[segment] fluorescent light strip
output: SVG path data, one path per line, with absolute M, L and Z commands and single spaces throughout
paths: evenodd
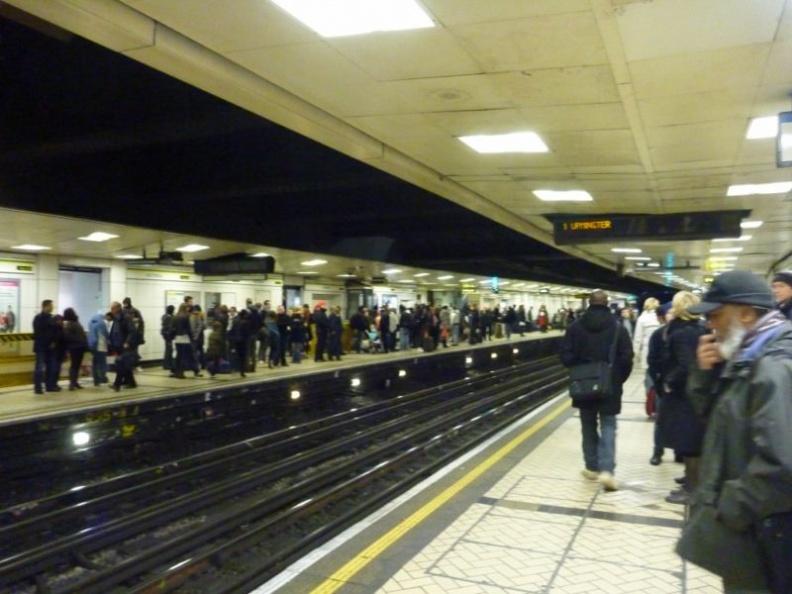
M 11 250 L 12 249 L 31 251 L 40 251 L 53 249 L 49 247 L 33 244 L 20 244 L 22 245 L 11 246 Z
M 770 116 L 768 117 L 758 117 L 752 119 L 746 134 L 746 139 L 756 139 L 777 138 L 779 127 L 779 121 L 778 116 Z
M 772 183 L 732 185 L 728 187 L 727 196 L 731 197 L 738 196 L 758 195 L 779 194 L 784 194 L 792 190 L 792 182 L 776 182 Z
M 302 267 L 303 266 L 309 266 L 309 267 L 322 265 L 327 264 L 327 261 L 322 259 L 314 259 L 310 260 L 301 262 Z
M 733 247 L 731 248 L 716 248 L 710 249 L 710 253 L 736 253 L 744 251 L 742 247 Z
M 611 251 L 615 253 L 630 253 L 628 254 L 642 253 L 642 250 L 638 248 L 612 248 Z
M 508 134 L 463 136 L 458 139 L 467 145 L 477 152 L 483 154 L 506 153 L 542 153 L 549 152 L 548 148 L 541 138 L 535 132 L 517 132 Z
M 357 35 L 381 31 L 393 31 L 430 28 L 435 26 L 432 20 L 414 0 L 361 1 L 357 0 L 272 0 L 281 8 L 323 37 L 337 37 Z
M 77 238 L 80 240 L 94 242 L 102 242 L 119 237 L 118 235 L 102 232 L 94 232 L 86 236 Z
M 744 229 L 755 229 L 761 227 L 764 221 L 760 221 L 756 220 L 758 221 L 743 221 L 740 223 L 740 227 Z
M 543 201 L 550 202 L 559 202 L 563 201 L 578 202 L 586 202 L 593 201 L 592 197 L 587 191 L 581 190 L 555 191 L 556 190 L 536 190 L 532 192 L 536 197 Z
M 748 241 L 752 239 L 752 235 L 741 235 L 740 237 L 736 238 L 718 238 L 711 240 L 714 242 L 719 242 L 742 241 Z
M 198 244 L 188 244 L 188 245 L 181 247 L 176 248 L 176 251 L 185 252 L 190 253 L 204 250 L 209 249 L 209 246 Z

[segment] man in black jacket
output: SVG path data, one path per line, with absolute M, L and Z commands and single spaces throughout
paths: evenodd
M 109 334 L 111 347 L 116 354 L 116 377 L 112 387 L 117 393 L 123 384 L 130 388 L 136 388 L 137 386 L 134 376 L 134 369 L 138 361 L 137 349 L 140 344 L 140 340 L 134 320 L 127 311 L 123 309 L 120 303 L 114 301 L 111 305 L 112 323 Z
M 52 300 L 47 299 L 42 302 L 42 311 L 33 318 L 33 331 L 34 351 L 36 358 L 34 370 L 34 389 L 36 394 L 43 394 L 45 388 L 47 392 L 56 392 L 62 389 L 57 385 L 59 368 L 56 352 L 57 330 L 52 314 L 53 306 Z
M 633 357 L 632 342 L 626 329 L 614 319 L 608 306 L 608 295 L 604 291 L 594 290 L 589 297 L 589 308 L 583 315 L 569 326 L 565 334 L 560 355 L 562 364 L 567 367 L 598 361 L 607 362 L 615 339 L 615 354 L 612 364 L 613 393 L 601 400 L 573 401 L 573 406 L 579 409 L 583 439 L 582 443 L 585 467 L 582 473 L 585 478 L 598 481 L 607 491 L 615 491 L 619 488 L 613 475 L 615 468 L 615 451 L 616 417 L 621 411 L 623 384 L 632 371 Z

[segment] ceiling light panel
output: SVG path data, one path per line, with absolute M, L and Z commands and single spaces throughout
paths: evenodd
M 779 120 L 777 116 L 770 116 L 768 117 L 760 117 L 752 119 L 746 135 L 746 139 L 759 139 L 776 138 L 778 133 L 779 125 Z
M 754 195 L 781 194 L 789 192 L 792 188 L 792 182 L 775 182 L 773 183 L 751 184 L 730 185 L 727 192 L 728 197 Z
M 548 148 L 541 138 L 535 132 L 517 132 L 497 135 L 483 135 L 465 136 L 458 138 L 464 143 L 477 152 L 482 154 L 505 153 L 540 153 L 549 152 Z
M 764 221 L 760 221 L 756 220 L 757 221 L 743 221 L 740 223 L 740 227 L 744 229 L 753 229 L 761 227 Z
M 570 190 L 566 191 L 546 190 L 536 190 L 532 193 L 539 199 L 546 202 L 560 202 L 564 201 L 575 202 L 586 202 L 593 201 L 593 197 L 586 191 L 582 190 Z
M 86 236 L 77 238 L 80 240 L 94 242 L 102 242 L 120 237 L 118 235 L 102 232 L 94 232 Z
M 314 259 L 301 262 L 302 267 L 303 266 L 308 266 L 310 267 L 323 265 L 329 263 L 325 260 L 321 259 L 316 258 L 318 259 Z
M 22 245 L 11 246 L 11 250 L 12 249 L 31 251 L 40 251 L 53 249 L 49 247 L 33 244 L 20 244 Z
M 182 247 L 176 247 L 176 251 L 191 253 L 205 250 L 210 248 L 208 246 L 197 244 L 189 244 Z
M 271 0 L 277 5 L 323 37 L 338 37 L 358 35 L 376 32 L 418 29 L 435 27 L 434 22 L 415 0 Z

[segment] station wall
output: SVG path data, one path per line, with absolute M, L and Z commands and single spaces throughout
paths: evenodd
M 32 332 L 32 318 L 39 312 L 42 299 L 54 299 L 56 313 L 62 313 L 66 307 L 75 307 L 84 327 L 94 314 L 108 310 L 111 302 L 130 297 L 133 305 L 139 309 L 145 321 L 146 344 L 141 347 L 140 354 L 144 360 L 161 358 L 163 346 L 160 334 L 160 320 L 168 304 L 178 305 L 187 294 L 205 309 L 218 302 L 229 306 L 244 307 L 248 297 L 259 304 L 269 299 L 273 305 L 282 304 L 285 284 L 312 308 L 321 300 L 329 307 L 339 305 L 345 313 L 347 292 L 343 282 L 316 283 L 303 278 L 273 274 L 265 280 L 229 280 L 207 279 L 181 267 L 139 267 L 121 260 L 78 258 L 42 254 L 34 255 L 0 254 L 0 296 L 18 312 L 15 332 Z M 580 301 L 568 296 L 501 291 L 498 295 L 482 291 L 474 295 L 467 295 L 467 302 L 489 307 L 512 305 L 533 308 L 534 316 L 543 303 L 552 314 L 560 308 L 579 308 Z M 428 294 L 423 287 L 378 286 L 373 289 L 376 305 L 410 306 L 425 302 Z M 84 285 L 74 280 L 75 272 L 84 269 L 101 275 L 98 296 L 93 286 L 90 298 L 81 300 L 69 294 L 70 289 Z M 463 301 L 461 292 L 449 291 L 433 292 L 435 305 L 457 305 Z M 79 311 L 90 306 L 96 303 L 95 311 Z

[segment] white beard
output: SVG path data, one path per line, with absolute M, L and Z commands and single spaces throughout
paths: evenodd
M 720 353 L 724 360 L 729 360 L 735 355 L 749 330 L 741 325 L 736 319 L 732 319 L 730 323 L 728 333 L 724 336 L 718 336 L 718 344 Z

